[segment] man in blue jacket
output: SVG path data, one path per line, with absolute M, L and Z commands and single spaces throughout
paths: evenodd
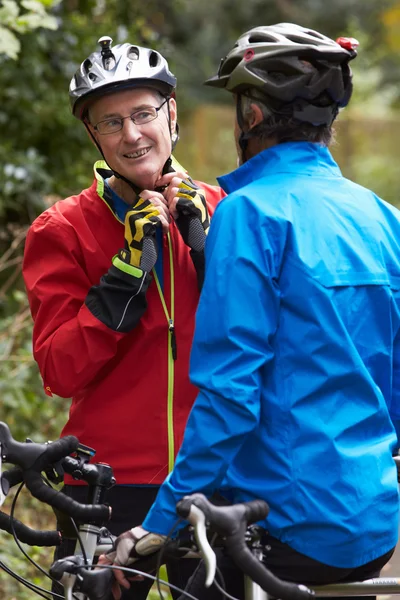
M 155 539 L 147 532 L 166 535 L 177 518 L 174 505 L 185 495 L 200 491 L 209 496 L 219 489 L 234 503 L 259 498 L 269 503 L 266 565 L 281 578 L 311 585 L 358 580 L 376 576 L 392 554 L 397 541 L 399 499 L 395 465 L 392 456 L 397 446 L 396 429 L 400 414 L 400 213 L 368 190 L 344 178 L 328 150 L 334 118 L 350 99 L 353 81 L 348 62 L 356 56 L 356 40 L 341 38 L 336 42 L 316 32 L 290 23 L 252 29 L 241 37 L 208 84 L 234 93 L 237 107 L 236 135 L 240 167 L 218 180 L 228 195 L 217 207 L 206 245 L 206 276 L 198 312 L 191 362 L 191 379 L 200 391 L 191 413 L 175 468 L 161 487 L 156 501 L 142 525 L 124 534 L 117 544 L 115 564 L 124 564 L 137 539 Z M 242 598 L 240 575 L 235 568 L 225 579 L 229 593 Z

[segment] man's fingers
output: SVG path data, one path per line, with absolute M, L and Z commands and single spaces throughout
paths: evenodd
M 169 212 L 173 219 L 175 220 L 179 217 L 178 212 L 176 206 L 179 199 L 179 198 L 175 196 L 169 203 Z
M 125 589 L 129 589 L 130 588 L 130 584 L 128 580 L 126 578 L 122 570 L 114 569 L 113 572 L 115 578 L 119 585 L 125 588 Z
M 150 200 L 156 207 L 159 213 L 158 217 L 161 221 L 162 227 L 164 233 L 168 233 L 169 230 L 170 218 L 169 208 L 156 197 L 150 199 Z
M 149 200 L 154 204 L 153 200 L 157 198 L 162 204 L 166 205 L 166 200 L 163 195 L 159 192 L 154 191 L 150 190 L 144 190 L 140 193 L 140 197 L 144 200 Z
M 107 554 L 103 554 L 99 556 L 98 563 L 100 565 L 108 565 L 113 564 L 116 554 L 116 552 L 114 551 Z
M 122 596 L 120 585 L 118 582 L 119 581 L 114 581 L 112 585 L 112 593 L 114 600 L 120 600 Z
M 160 213 L 160 215 L 163 215 L 167 220 L 169 217 L 169 213 L 168 206 L 165 199 L 164 198 L 162 203 L 159 198 L 150 198 L 150 202 L 157 208 Z
M 160 214 L 159 217 L 160 221 L 161 221 L 163 233 L 165 234 L 169 232 L 170 223 L 169 221 L 169 217 L 168 219 L 163 215 Z
M 187 179 L 188 175 L 185 171 L 176 171 L 178 172 L 173 172 L 163 175 L 160 179 L 156 181 L 155 186 L 156 187 L 161 187 L 166 185 L 170 185 L 171 181 L 175 178 L 179 178 L 180 180 L 185 179 Z

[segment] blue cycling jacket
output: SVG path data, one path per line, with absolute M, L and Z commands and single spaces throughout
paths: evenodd
M 258 154 L 234 172 L 218 180 L 229 195 L 216 208 L 206 246 L 207 273 L 198 311 L 191 361 L 191 379 L 200 391 L 188 421 L 185 436 L 174 469 L 163 485 L 143 525 L 147 530 L 166 534 L 177 517 L 174 504 L 184 495 L 199 491 L 209 495 L 218 488 L 234 502 L 262 497 L 270 504 L 270 514 L 264 524 L 271 534 L 301 553 L 332 566 L 350 568 L 365 564 L 390 550 L 397 542 L 399 498 L 395 464 L 391 455 L 398 441 L 393 425 L 400 420 L 400 213 L 369 191 L 344 178 L 327 148 L 317 144 L 299 142 L 279 144 Z

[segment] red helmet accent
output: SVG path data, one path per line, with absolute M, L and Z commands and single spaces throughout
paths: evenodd
M 253 49 L 249 49 L 244 53 L 243 59 L 247 62 L 251 60 L 255 55 L 255 53 Z
M 337 43 L 343 48 L 349 50 L 356 50 L 359 45 L 359 43 L 357 39 L 350 37 L 340 37 L 336 39 L 336 43 Z

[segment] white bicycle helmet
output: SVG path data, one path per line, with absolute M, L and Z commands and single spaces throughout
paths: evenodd
M 82 62 L 71 81 L 69 91 L 72 113 L 78 119 L 83 120 L 88 106 L 93 99 L 108 93 L 136 87 L 150 87 L 160 92 L 163 96 L 168 97 L 172 94 L 176 86 L 176 77 L 170 72 L 167 61 L 160 53 L 154 50 L 127 43 L 117 45 L 112 48 L 112 38 L 107 35 L 97 40 L 101 47 L 101 51 L 94 52 Z

